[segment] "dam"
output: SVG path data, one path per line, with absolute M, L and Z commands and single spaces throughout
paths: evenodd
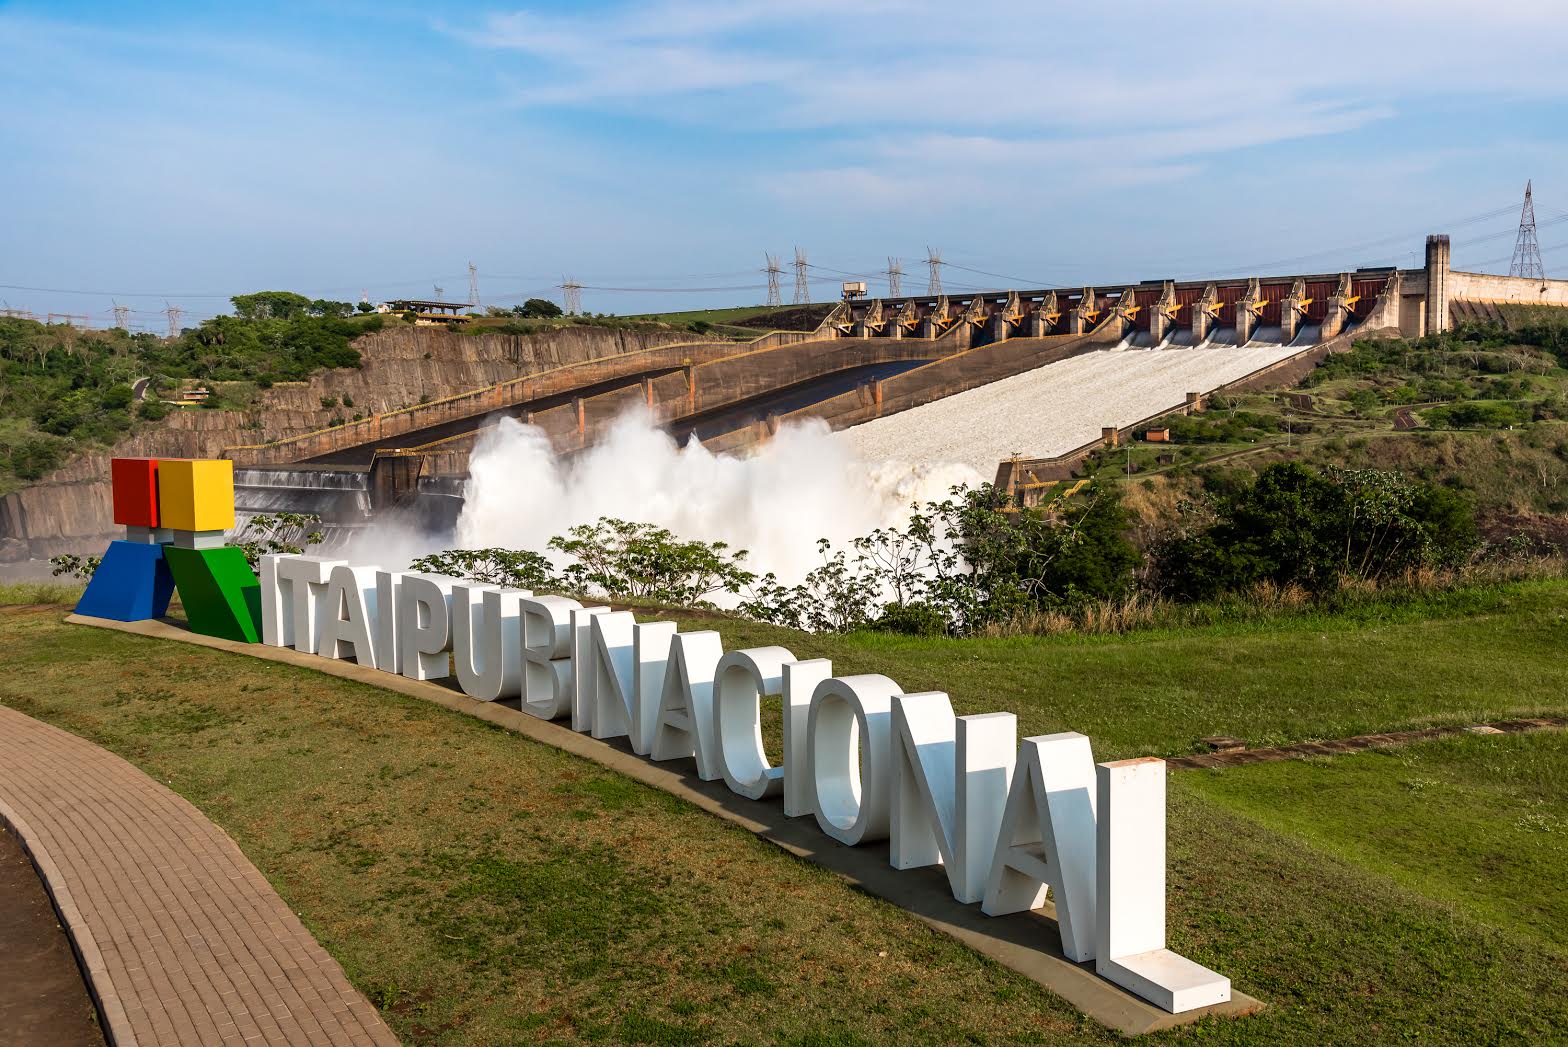
M 437 530 L 450 525 L 461 505 L 469 455 L 482 429 L 508 416 L 538 427 L 564 457 L 593 446 L 617 416 L 636 406 L 679 441 L 697 440 L 714 452 L 745 454 L 790 422 L 818 418 L 867 458 L 964 463 L 985 476 L 1065 477 L 1088 452 L 1159 416 L 1185 410 L 1216 391 L 1288 385 L 1355 338 L 1384 333 L 1418 338 L 1504 302 L 1568 306 L 1568 283 L 1452 271 L 1447 236 L 1430 236 L 1424 267 L 1201 281 L 1148 280 L 1121 286 L 1001 290 L 963 295 L 848 300 L 834 307 L 813 332 L 774 332 L 749 343 L 680 343 L 562 367 L 286 440 L 226 449 L 237 468 L 237 496 L 241 515 L 289 509 L 319 514 L 332 535 L 359 529 L 379 514 L 400 511 Z

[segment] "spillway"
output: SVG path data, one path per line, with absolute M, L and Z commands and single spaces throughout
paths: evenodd
M 925 464 L 955 462 L 968 465 L 987 477 L 994 475 L 999 462 L 1016 454 L 1031 457 L 1056 457 L 1096 440 L 1104 426 L 1124 427 L 1183 404 L 1188 391 L 1208 392 L 1303 351 L 1302 344 L 1279 345 L 1279 330 L 1261 331 L 1243 348 L 1206 342 L 1199 347 L 1126 348 L 1086 353 L 846 429 L 835 435 L 863 458 Z

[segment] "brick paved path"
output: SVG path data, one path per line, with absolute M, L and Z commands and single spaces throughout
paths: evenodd
M 0 817 L 29 850 L 68 928 L 112 1043 L 119 1047 L 162 1045 L 275 1044 L 397 1044 L 397 1040 L 367 1000 L 350 985 L 340 967 L 317 943 L 230 838 L 187 802 L 118 757 L 77 737 L 0 705 Z

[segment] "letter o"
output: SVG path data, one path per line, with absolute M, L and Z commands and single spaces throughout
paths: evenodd
M 763 695 L 783 694 L 783 664 L 796 661 L 793 654 L 783 647 L 771 646 L 734 651 L 724 655 L 715 669 L 713 700 L 713 736 L 717 742 L 719 767 L 727 786 L 737 794 L 753 799 L 760 799 L 782 793 L 784 769 L 770 765 L 763 745 L 761 729 L 760 701 Z
M 896 683 L 883 675 L 870 674 L 826 679 L 813 691 L 807 727 L 808 771 L 816 820 L 823 833 L 848 846 L 888 838 L 891 797 L 891 700 L 902 692 Z

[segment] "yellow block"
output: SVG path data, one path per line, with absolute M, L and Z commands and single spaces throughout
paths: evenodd
M 235 525 L 233 476 L 233 462 L 228 460 L 160 459 L 158 467 L 159 526 L 177 530 L 194 531 L 229 530 Z

